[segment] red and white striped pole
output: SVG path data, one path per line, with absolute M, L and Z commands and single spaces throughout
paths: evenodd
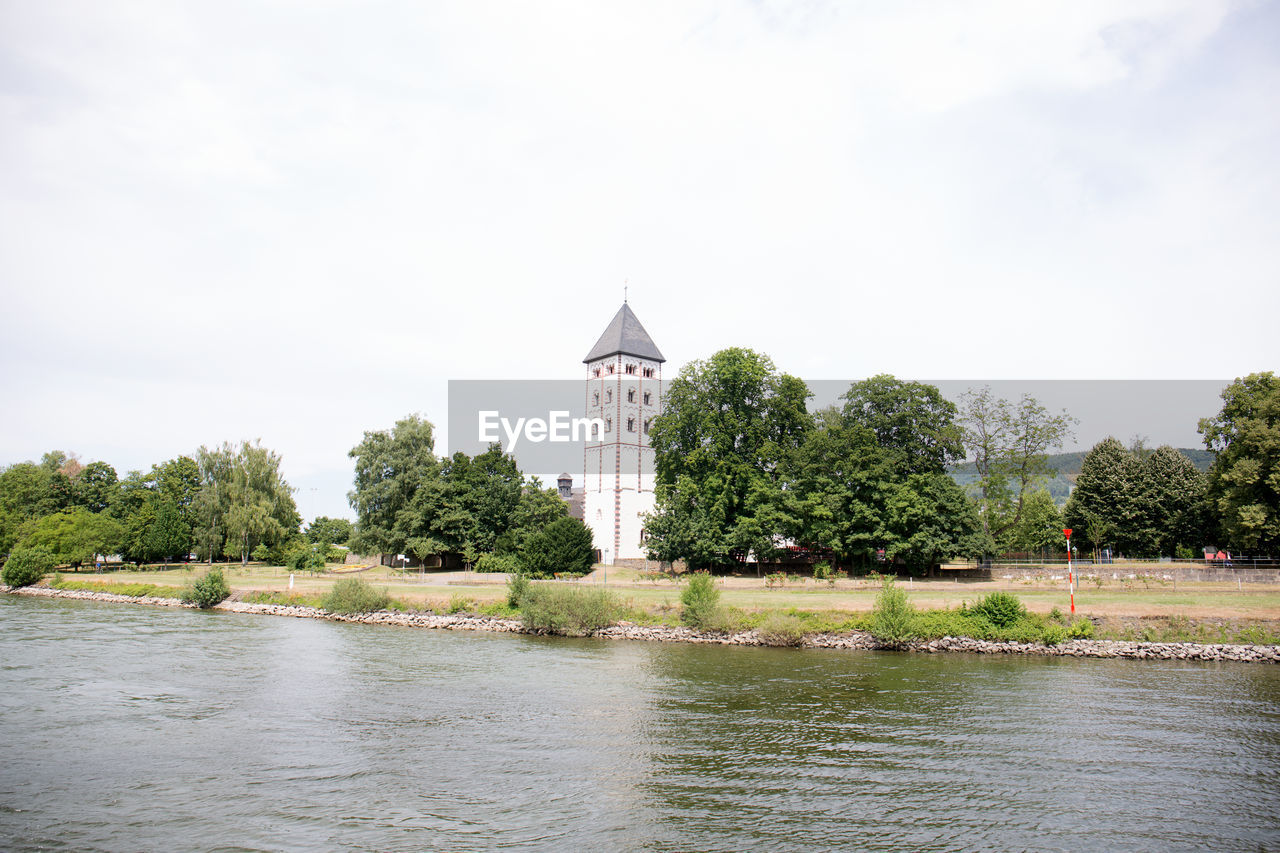
M 1072 528 L 1064 528 L 1063 531 L 1067 541 L 1067 552 L 1068 574 L 1070 597 L 1070 611 L 1073 616 L 1075 614 L 1074 597 L 1074 576 L 1072 566 L 1072 562 L 1071 545 L 1070 540 L 1072 532 Z

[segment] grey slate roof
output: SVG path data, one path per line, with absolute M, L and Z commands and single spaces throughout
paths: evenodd
M 643 358 L 662 363 L 665 359 L 628 305 L 624 303 L 590 352 L 583 361 L 588 363 L 619 353 Z

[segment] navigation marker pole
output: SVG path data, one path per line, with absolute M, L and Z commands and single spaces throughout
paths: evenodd
M 1073 617 L 1075 613 L 1074 596 L 1074 578 L 1072 566 L 1072 562 L 1071 545 L 1070 540 L 1072 532 L 1072 528 L 1064 528 L 1063 531 L 1067 541 L 1067 562 L 1070 597 L 1070 611 Z

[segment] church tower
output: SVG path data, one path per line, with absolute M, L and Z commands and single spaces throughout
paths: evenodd
M 593 532 L 594 543 L 605 563 L 645 557 L 641 515 L 654 509 L 654 458 L 648 439 L 653 419 L 661 412 L 661 369 L 665 359 L 625 301 L 583 362 L 587 368 L 586 395 L 586 417 L 603 420 L 605 433 L 596 440 L 588 440 L 584 452 L 584 520 Z

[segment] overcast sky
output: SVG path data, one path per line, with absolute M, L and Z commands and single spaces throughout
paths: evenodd
M 449 378 L 572 378 L 630 286 L 630 303 L 675 370 L 726 345 L 752 346 L 803 378 L 855 379 L 881 372 L 940 379 L 1059 378 L 1224 379 L 1280 366 L 1280 3 L 1207 0 L 805 3 L 768 2 L 500 3 L 477 2 L 5 2 L 0 18 L 0 466 L 60 449 L 112 463 L 122 475 L 207 444 L 256 438 L 281 453 L 303 515 L 349 515 L 350 447 L 412 411 L 443 427 Z

